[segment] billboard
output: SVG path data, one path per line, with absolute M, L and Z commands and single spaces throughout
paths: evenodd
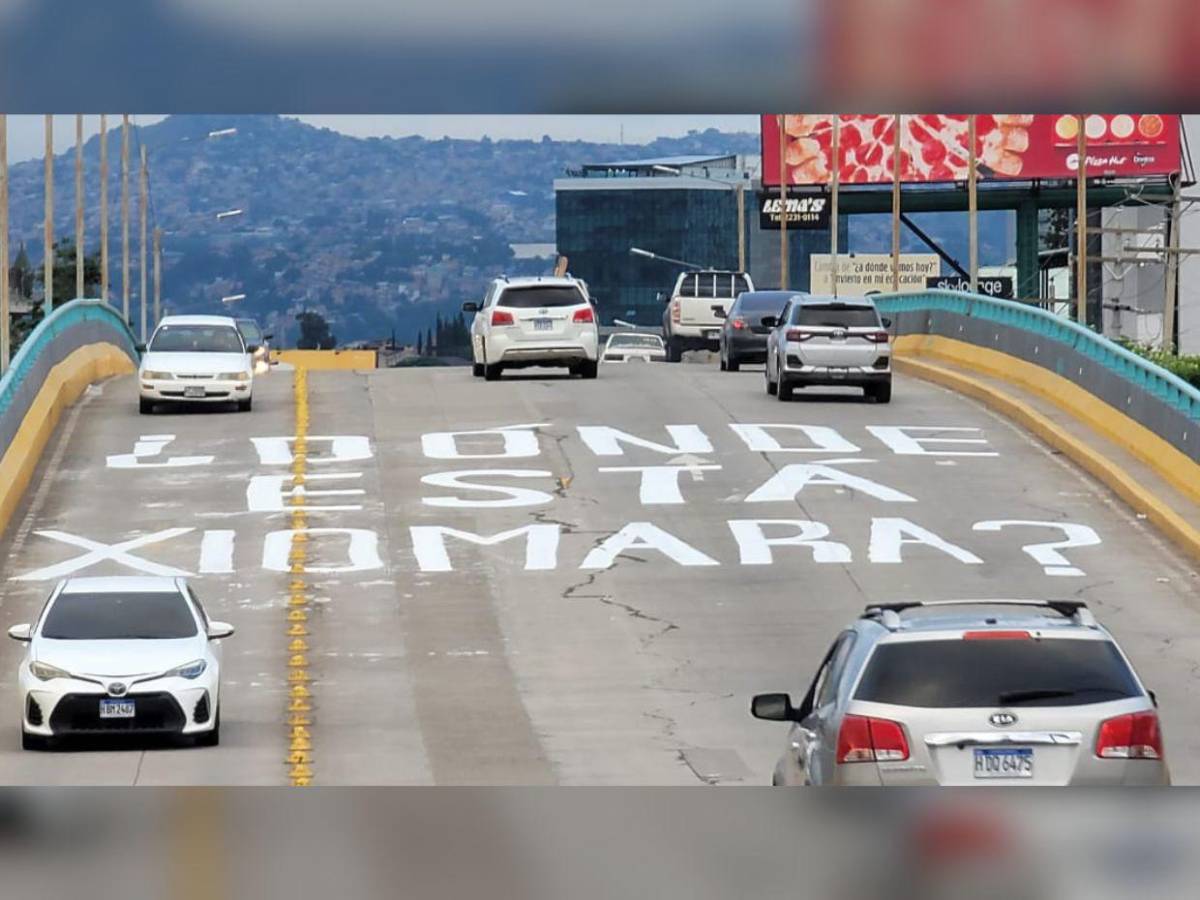
M 815 229 L 827 230 L 830 226 L 830 214 L 829 197 L 826 193 L 810 194 L 790 194 L 787 200 L 787 227 L 792 228 Z M 778 191 L 770 192 L 759 192 L 760 230 L 781 230 L 781 199 Z
M 856 254 L 838 254 L 838 295 L 843 296 L 862 296 L 874 292 L 890 293 L 892 289 L 892 256 L 886 253 L 860 253 Z M 900 292 L 924 291 L 927 278 L 939 276 L 941 261 L 936 254 L 909 254 L 899 255 Z M 832 266 L 831 254 L 814 254 L 810 255 L 810 293 L 816 295 L 828 295 L 833 293 Z
M 976 115 L 977 175 L 986 180 L 1071 179 L 1077 168 L 1078 119 L 1077 115 Z M 1181 170 L 1179 115 L 1121 113 L 1085 116 L 1084 125 L 1088 138 L 1087 173 L 1090 177 L 1165 175 Z M 901 117 L 900 179 L 907 183 L 934 183 L 966 180 L 968 165 L 968 115 L 905 115 Z M 838 173 L 842 184 L 891 184 L 896 119 L 893 115 L 842 115 L 840 121 Z M 833 117 L 829 115 L 784 115 L 788 185 L 823 185 L 831 182 Z M 778 115 L 761 116 L 764 185 L 778 185 L 780 181 L 780 148 Z

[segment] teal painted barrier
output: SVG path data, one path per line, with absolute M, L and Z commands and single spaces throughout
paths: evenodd
M 1116 375 L 1191 419 L 1200 421 L 1200 390 L 1174 374 L 1081 325 L 1029 304 L 955 291 L 932 290 L 914 293 L 878 295 L 873 298 L 883 315 L 941 311 L 979 320 L 993 322 L 1060 343 L 1094 361 Z
M 135 338 L 128 325 L 109 304 L 101 300 L 80 299 L 68 302 L 57 308 L 35 328 L 23 343 L 0 381 L 0 423 L 4 420 L 27 386 L 26 381 L 35 370 L 46 367 L 47 353 L 64 342 L 75 345 L 69 349 L 104 340 L 124 349 L 134 361 L 138 361 Z M 0 454 L 8 442 L 0 440 Z M 62 359 L 55 359 L 52 364 L 57 364 Z M 73 334 L 78 340 L 71 341 Z

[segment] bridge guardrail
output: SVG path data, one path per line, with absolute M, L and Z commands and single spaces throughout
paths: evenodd
M 878 295 L 874 298 L 882 314 L 892 317 L 896 335 L 923 334 L 940 336 L 1007 353 L 1065 378 L 1154 432 L 1196 462 L 1200 462 L 1200 390 L 1179 377 L 1089 329 L 1036 306 L 957 291 L 932 290 L 905 294 Z

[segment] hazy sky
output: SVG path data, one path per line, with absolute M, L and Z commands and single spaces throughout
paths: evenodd
M 679 136 L 692 129 L 718 128 L 727 131 L 757 131 L 759 119 L 752 115 L 675 116 L 661 115 L 389 115 L 371 116 L 345 115 L 304 115 L 301 120 L 356 136 L 403 136 L 415 134 L 436 139 L 446 136 L 461 138 L 479 138 L 486 134 L 494 139 L 511 138 L 541 138 L 545 133 L 555 139 L 618 142 L 623 131 L 626 143 L 644 143 L 661 136 Z M 43 156 L 44 120 L 39 116 L 8 116 L 9 161 L 14 163 Z M 72 146 L 75 138 L 74 116 L 54 116 L 54 144 L 59 154 Z M 84 117 L 85 139 L 99 131 L 99 115 Z M 163 119 L 162 115 L 135 116 L 136 123 L 148 125 Z M 120 115 L 109 116 L 109 128 L 120 126 Z

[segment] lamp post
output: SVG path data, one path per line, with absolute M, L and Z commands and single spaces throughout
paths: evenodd
M 723 180 L 707 175 L 701 175 L 693 173 L 685 173 L 679 168 L 655 163 L 651 168 L 656 171 L 680 177 L 686 176 L 719 184 L 735 193 L 737 208 L 738 260 L 738 272 L 746 272 L 745 216 L 744 197 L 745 178 L 740 176 L 735 184 L 728 184 Z
M 636 256 L 670 263 L 683 266 L 692 269 L 705 269 L 706 266 L 657 254 L 639 247 L 629 247 L 629 253 Z

